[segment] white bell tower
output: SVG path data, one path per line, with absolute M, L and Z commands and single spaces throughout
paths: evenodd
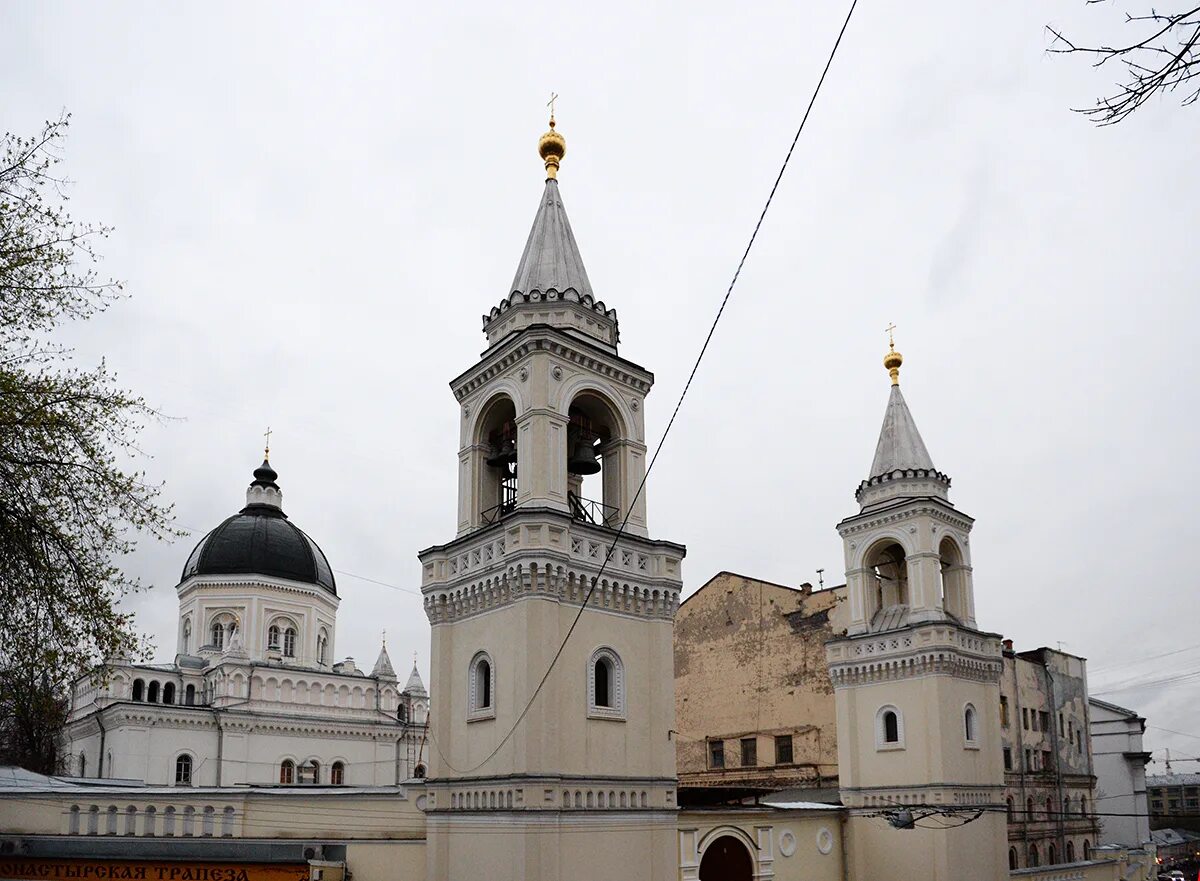
M 827 658 L 836 699 L 840 788 L 843 803 L 851 810 L 847 839 L 850 877 L 924 881 L 951 881 L 962 878 L 996 881 L 1008 877 L 999 713 L 999 685 L 1002 663 L 1000 636 L 976 628 L 969 541 L 973 519 L 958 511 L 949 500 L 950 479 L 934 466 L 898 385 L 902 356 L 891 346 L 884 360 L 893 382 L 871 472 L 855 492 L 861 511 L 837 525 L 844 544 L 849 616 L 847 636 L 827 643 Z M 912 829 L 896 829 L 879 817 L 903 808 L 916 820 Z
M 432 626 L 432 701 L 427 853 L 430 879 L 677 878 L 672 629 L 680 592 L 684 546 L 648 538 L 645 493 L 637 494 L 647 466 L 643 403 L 654 381 L 651 372 L 619 356 L 617 314 L 594 297 L 555 179 L 566 146 L 552 119 L 538 146 L 548 175 L 530 235 L 508 295 L 482 319 L 488 346 L 478 362 L 451 382 L 461 415 L 457 537 L 420 553 L 425 609 Z M 623 522 L 626 527 L 605 566 L 605 558 Z

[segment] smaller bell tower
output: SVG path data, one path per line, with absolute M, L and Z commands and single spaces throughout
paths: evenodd
M 826 649 L 837 709 L 839 779 L 842 801 L 851 811 L 847 838 L 850 877 L 910 881 L 998 881 L 1008 877 L 999 712 L 999 682 L 1002 669 L 1001 636 L 977 629 L 969 541 L 973 520 L 955 508 L 949 498 L 950 479 L 934 465 L 900 389 L 899 370 L 903 360 L 891 341 L 883 361 L 893 382 L 871 470 L 855 493 L 861 510 L 837 525 L 844 544 L 849 620 L 846 637 L 828 642 Z M 898 810 L 915 823 L 900 830 L 879 818 Z

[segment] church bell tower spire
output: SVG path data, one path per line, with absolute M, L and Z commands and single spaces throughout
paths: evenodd
M 678 876 L 672 630 L 679 602 L 684 546 L 649 538 L 645 492 L 639 492 L 646 468 L 645 403 L 654 375 L 618 354 L 617 313 L 595 298 L 561 198 L 557 176 L 566 147 L 553 119 L 537 145 L 548 178 L 509 293 L 482 319 L 489 346 L 478 361 L 450 383 L 460 408 L 457 536 L 421 552 L 422 592 L 432 630 L 429 807 L 429 878 L 441 880 L 469 875 L 468 867 L 486 867 L 498 880 L 633 877 L 674 881 Z M 599 837 L 581 849 L 577 832 Z M 494 826 L 495 834 L 478 835 L 481 824 Z

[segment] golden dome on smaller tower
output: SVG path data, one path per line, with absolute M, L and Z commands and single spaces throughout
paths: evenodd
M 565 140 L 562 135 L 555 130 L 555 120 L 552 114 L 549 123 L 549 130 L 541 136 L 538 145 L 538 151 L 540 156 L 544 161 L 546 171 L 548 179 L 555 179 L 560 163 L 566 152 Z
M 899 385 L 899 369 L 903 362 L 903 358 L 901 354 L 895 350 L 894 343 L 893 332 L 896 326 L 892 325 L 887 328 L 889 335 L 889 350 L 885 355 L 883 361 L 883 365 L 888 371 L 892 381 L 892 385 Z

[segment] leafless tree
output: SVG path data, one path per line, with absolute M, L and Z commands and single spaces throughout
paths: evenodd
M 1085 54 L 1095 59 L 1093 66 L 1099 68 L 1114 60 L 1123 66 L 1123 75 L 1115 93 L 1098 99 L 1095 107 L 1075 109 L 1100 125 L 1111 125 L 1122 121 L 1155 94 L 1181 91 L 1183 106 L 1195 104 L 1200 96 L 1200 5 L 1188 9 L 1162 13 L 1151 6 L 1148 13 L 1137 15 L 1126 13 L 1126 23 L 1142 29 L 1142 38 L 1124 45 L 1081 46 L 1075 43 L 1053 27 L 1047 26 L 1054 39 L 1049 51 L 1064 54 Z M 1090 5 L 1108 0 L 1085 0 Z

